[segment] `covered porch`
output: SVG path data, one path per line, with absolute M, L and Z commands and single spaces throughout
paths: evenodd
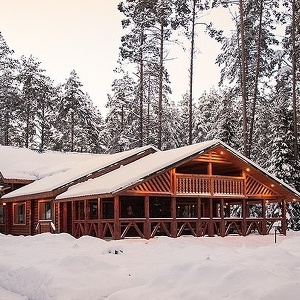
M 285 201 L 278 199 L 248 199 L 244 198 L 182 197 L 177 197 L 165 195 L 153 196 L 125 195 L 111 198 L 85 199 L 81 200 L 60 202 L 55 203 L 58 210 L 58 232 L 67 232 L 76 237 L 88 235 L 106 239 L 120 239 L 128 237 L 139 237 L 147 239 L 162 235 L 176 238 L 183 235 L 191 235 L 197 237 L 218 235 L 223 237 L 231 234 L 244 236 L 254 233 L 265 235 L 269 233 L 275 224 L 281 224 L 277 229 L 280 233 L 285 234 L 286 230 Z

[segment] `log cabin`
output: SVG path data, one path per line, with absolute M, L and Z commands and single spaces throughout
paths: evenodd
M 34 154 L 39 156 L 35 170 L 23 169 L 23 174 L 37 174 L 36 178 L 15 189 L 7 180 L 13 180 L 4 174 L 0 160 L 1 181 L 0 220 L 1 233 L 31 235 L 44 232 L 68 233 L 76 237 L 88 235 L 106 239 L 120 239 L 128 237 L 138 237 L 147 239 L 162 235 L 176 238 L 183 235 L 191 235 L 197 237 L 218 235 L 224 237 L 232 234 L 246 236 L 252 233 L 264 235 L 269 234 L 275 224 L 282 234 L 286 234 L 286 202 L 300 201 L 300 193 L 230 147 L 218 139 L 162 152 L 151 145 L 111 155 L 80 154 L 68 153 L 62 154 L 44 153 Z M 14 158 L 6 159 L 8 166 L 14 165 L 8 161 Z M 41 160 L 44 164 L 48 157 L 48 164 L 42 165 Z M 19 179 L 22 176 L 13 176 Z

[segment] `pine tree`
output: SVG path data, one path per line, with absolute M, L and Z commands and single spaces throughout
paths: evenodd
M 21 58 L 21 67 L 18 78 L 21 88 L 21 100 L 17 109 L 19 114 L 18 121 L 19 126 L 18 139 L 19 145 L 28 148 L 39 148 L 40 144 L 38 136 L 38 126 L 42 130 L 46 129 L 42 125 L 43 120 L 41 120 L 41 115 L 38 119 L 38 112 L 43 105 L 45 107 L 51 84 L 52 84 L 49 78 L 45 74 L 45 70 L 41 68 L 41 62 L 32 56 L 27 57 L 23 56 Z
M 57 117 L 56 126 L 58 134 L 55 148 L 60 150 L 82 152 L 102 152 L 104 148 L 103 141 L 103 137 L 100 135 L 103 128 L 101 115 L 93 105 L 88 94 L 84 93 L 82 89 L 82 84 L 75 70 L 73 70 L 66 82 L 62 87 L 63 88 L 59 106 L 59 113 Z
M 275 48 L 279 44 L 275 35 L 276 25 L 276 17 L 278 13 L 279 6 L 278 1 L 264 1 L 258 0 L 244 1 L 240 0 L 239 5 L 239 13 L 233 15 L 237 30 L 231 37 L 222 39 L 222 51 L 217 59 L 218 64 L 222 67 L 221 74 L 221 85 L 226 79 L 229 83 L 241 97 L 242 109 L 244 152 L 250 158 L 256 140 L 255 136 L 257 128 L 255 121 L 257 118 L 257 108 L 263 100 L 267 91 L 269 89 L 275 67 L 274 61 L 275 53 Z M 220 1 L 229 5 L 232 1 Z
M 13 51 L 9 48 L 0 31 L 0 144 L 7 145 L 14 145 L 14 133 L 16 124 L 15 119 L 16 121 L 18 115 L 15 108 L 16 108 L 20 100 L 20 92 L 16 78 L 18 72 L 19 64 L 17 60 L 13 58 Z

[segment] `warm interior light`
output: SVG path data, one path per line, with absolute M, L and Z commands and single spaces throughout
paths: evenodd
M 271 187 L 274 187 L 276 185 L 272 184 L 271 183 Z
M 225 153 L 222 151 L 219 153 L 222 155 Z
M 249 172 L 250 170 L 250 168 L 246 168 L 246 171 Z
M 3 202 L 3 206 L 7 205 L 5 204 L 7 203 Z

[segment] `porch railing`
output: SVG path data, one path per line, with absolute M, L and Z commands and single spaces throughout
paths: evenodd
M 129 219 L 123 218 L 119 220 L 118 229 L 119 235 L 117 238 L 136 237 L 147 238 L 147 239 L 162 235 L 172 237 L 178 237 L 183 235 L 204 236 L 212 236 L 217 235 L 221 236 L 236 235 L 246 236 L 252 233 L 258 233 L 262 235 L 269 234 L 272 229 L 274 230 L 274 224 L 279 221 L 282 222 L 283 218 L 211 218 L 179 218 L 175 219 L 167 218 L 133 218 Z M 74 230 L 73 234 L 76 238 L 86 234 L 101 238 L 116 238 L 115 234 L 116 227 L 113 219 L 108 220 L 74 220 Z M 276 229 L 282 234 L 286 234 L 286 229 L 284 224 Z
M 216 195 L 218 196 L 223 195 L 240 196 L 244 195 L 244 179 L 240 177 L 217 176 L 199 175 L 190 175 L 176 174 L 176 195 L 195 195 L 212 196 Z

